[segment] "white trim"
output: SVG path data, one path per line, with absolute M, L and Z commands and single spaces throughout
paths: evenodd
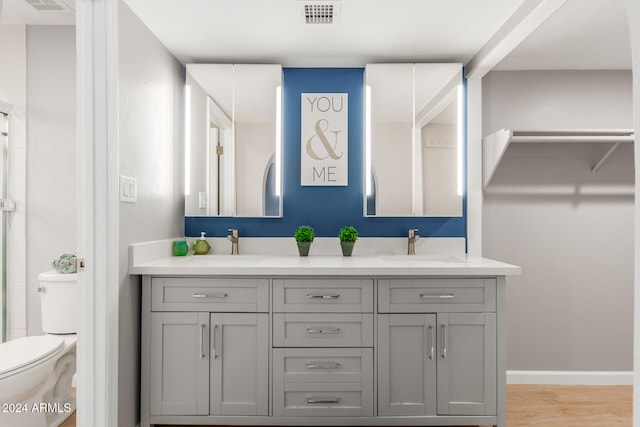
M 483 242 L 482 229 L 483 194 L 482 177 L 482 78 L 475 76 L 467 79 L 467 99 L 466 103 L 467 113 L 467 134 L 466 157 L 467 168 L 466 175 L 467 213 L 467 252 L 471 255 L 482 256 L 482 246 Z
M 494 34 L 468 63 L 465 67 L 465 74 L 467 78 L 472 76 L 481 78 L 494 68 L 524 40 L 561 7 L 568 0 L 525 0 L 522 4 Z
M 525 0 L 522 4 L 504 24 L 464 67 L 465 76 L 467 80 L 467 175 L 466 179 L 467 203 L 467 250 L 470 255 L 482 256 L 482 211 L 483 203 L 482 140 L 483 136 L 482 121 L 482 78 L 490 71 L 541 24 L 564 4 L 567 0 Z
M 600 386 L 607 385 L 633 385 L 633 371 L 625 371 L 507 371 L 507 384 L 514 384 L 549 385 L 596 385 Z
M 76 5 L 77 81 L 77 190 L 78 194 L 77 215 L 78 252 L 86 260 L 86 270 L 78 275 L 80 313 L 77 360 L 78 384 L 78 399 L 77 422 L 79 426 L 105 427 L 118 425 L 118 370 L 119 262 L 118 247 L 119 225 L 117 127 L 117 44 L 118 40 L 117 25 L 118 2 L 110 0 L 79 0 Z

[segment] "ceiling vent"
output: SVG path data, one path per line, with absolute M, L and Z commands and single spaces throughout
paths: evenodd
M 300 0 L 300 5 L 304 19 L 306 24 L 332 24 L 337 23 L 337 19 L 339 15 L 339 11 L 340 1 L 311 0 Z
M 40 12 L 75 12 L 75 0 L 26 0 L 24 1 L 35 9 Z

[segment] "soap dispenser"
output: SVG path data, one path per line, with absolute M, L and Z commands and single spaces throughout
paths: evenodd
M 201 232 L 201 237 L 194 242 L 192 246 L 193 251 L 195 255 L 204 255 L 208 254 L 211 249 L 211 248 L 210 244 L 206 241 L 205 236 L 205 232 Z

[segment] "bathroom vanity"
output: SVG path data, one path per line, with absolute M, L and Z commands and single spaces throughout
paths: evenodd
M 277 257 L 215 255 L 166 258 L 132 264 L 131 273 L 142 275 L 141 388 L 141 427 L 157 424 L 248 425 L 485 425 L 506 426 L 505 276 L 519 274 L 519 267 L 481 258 L 447 256 Z

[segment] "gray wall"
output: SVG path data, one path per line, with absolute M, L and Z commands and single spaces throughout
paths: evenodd
M 119 2 L 119 140 L 120 174 L 137 178 L 138 196 L 136 204 L 120 203 L 120 295 L 118 379 L 119 389 L 119 427 L 134 427 L 139 419 L 139 374 L 140 286 L 139 279 L 128 275 L 128 247 L 130 243 L 170 238 L 184 235 L 184 219 L 183 140 L 184 68 L 168 52 L 131 11 L 127 6 Z
M 523 275 L 509 280 L 507 301 L 508 341 L 508 370 L 587 371 L 632 371 L 633 289 L 634 171 L 632 146 L 621 147 L 595 174 L 590 169 L 609 148 L 599 144 L 521 144 L 510 147 L 486 192 L 483 213 L 483 255 L 523 266 Z M 633 128 L 632 109 L 632 77 L 630 71 L 522 71 L 518 72 L 492 72 L 483 80 L 483 124 L 485 135 L 503 127 L 517 129 L 604 128 Z
M 27 26 L 27 138 L 26 237 L 27 335 L 37 335 L 42 333 L 39 295 L 35 291 L 39 273 L 51 269 L 51 261 L 63 253 L 76 251 L 76 127 L 75 26 Z

